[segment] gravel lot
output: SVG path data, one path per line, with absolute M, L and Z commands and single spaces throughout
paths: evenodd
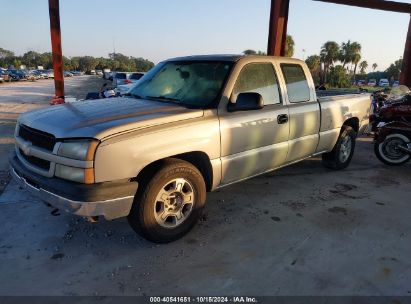
M 324 169 L 319 158 L 313 158 L 287 168 L 231 186 L 209 194 L 204 217 L 191 233 L 179 241 L 165 245 L 155 245 L 140 238 L 129 227 L 125 219 L 93 224 L 69 214 L 51 215 L 51 209 L 10 183 L 0 197 L 0 295 L 271 295 L 368 295 L 411 296 L 411 253 L 410 164 L 395 169 L 380 164 L 373 153 L 371 138 L 360 138 L 351 166 L 347 170 L 335 172 Z M 12 144 L 12 134 L 15 115 L 27 109 L 44 105 L 52 95 L 52 81 L 32 84 L 14 84 L 0 87 L 0 111 L 4 118 L 0 126 L 1 168 L 5 166 L 4 153 Z M 79 92 L 79 87 L 97 86 L 96 78 L 75 78 L 67 80 L 67 91 Z

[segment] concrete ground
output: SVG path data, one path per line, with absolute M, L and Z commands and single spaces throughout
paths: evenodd
M 54 95 L 54 82 L 51 78 L 47 80 L 39 80 L 34 82 L 24 81 L 0 84 L 0 195 L 9 181 L 8 164 L 8 159 L 7 155 L 14 145 L 14 141 L 13 136 L 16 122 L 18 115 L 27 111 L 37 109 L 46 106 Z M 66 95 L 72 97 L 79 99 L 84 99 L 89 91 L 98 91 L 105 81 L 101 77 L 91 76 L 78 76 L 65 79 L 65 87 Z
M 94 224 L 65 213 L 51 215 L 52 210 L 10 183 L 0 198 L 0 295 L 252 295 L 368 295 L 411 296 L 411 232 L 410 210 L 411 184 L 410 164 L 394 168 L 383 165 L 374 157 L 371 139 L 360 138 L 350 168 L 336 173 L 323 168 L 320 159 L 313 158 L 281 170 L 234 185 L 209 194 L 204 216 L 197 226 L 183 239 L 167 245 L 156 245 L 146 241 L 135 234 L 124 219 Z

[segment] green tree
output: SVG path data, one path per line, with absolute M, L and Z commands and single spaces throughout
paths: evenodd
M 398 59 L 400 60 L 397 60 L 389 66 L 385 72 L 386 72 L 388 79 L 396 79 L 398 80 L 399 78 L 402 66 L 403 59 Z
M 374 72 L 378 66 L 377 63 L 373 63 L 372 66 Z
M 346 72 L 345 68 L 341 65 L 336 65 L 338 66 L 332 67 L 330 68 L 329 81 L 330 85 L 334 87 L 343 88 L 349 87 L 350 86 L 350 82 L 349 77 L 346 73 Z
M 12 51 L 1 48 L 0 49 L 0 59 L 3 59 L 7 57 L 14 57 L 15 55 L 13 51 L 12 53 Z
M 131 58 L 135 61 L 134 62 L 136 69 L 136 71 L 142 72 L 146 72 L 150 70 L 150 69 L 154 67 L 154 63 L 146 59 L 142 58 Z
M 305 61 L 307 65 L 310 70 L 313 77 L 315 83 L 318 84 L 319 84 L 321 75 L 321 60 L 320 56 L 316 55 L 310 55 Z
M 40 59 L 41 55 L 40 53 L 33 51 L 29 51 L 24 54 L 23 55 L 21 59 L 27 67 L 37 67 L 39 59 Z
M 98 62 L 94 57 L 90 56 L 81 56 L 83 57 L 79 57 L 79 66 L 82 71 L 87 71 L 94 70 Z
M 251 49 L 248 49 L 242 52 L 244 53 L 242 54 L 247 55 L 256 55 L 257 53 L 256 51 Z
M 323 78 L 324 82 L 327 82 L 327 74 L 329 70 L 340 57 L 340 50 L 339 46 L 336 42 L 332 41 L 328 41 L 322 46 L 320 54 L 321 61 L 324 65 Z
M 361 59 L 361 55 L 359 53 L 355 53 L 357 54 L 354 54 L 352 61 L 354 65 L 354 82 L 356 79 L 356 72 L 358 64 L 359 63 Z
M 80 69 L 79 58 L 80 57 L 72 57 L 71 60 L 71 65 L 73 69 L 74 70 L 78 70 Z
M 364 76 L 365 72 L 365 71 L 368 67 L 368 63 L 367 61 L 363 61 L 359 64 L 360 70 L 360 74 L 363 74 Z
M 262 55 L 266 56 L 267 55 L 266 52 L 261 51 L 257 51 L 250 49 L 243 51 L 243 54 L 246 55 Z
M 343 68 L 345 68 L 346 65 L 352 61 L 352 49 L 353 51 L 352 45 L 350 40 L 347 41 L 342 43 L 340 48 L 339 59 L 342 63 Z
M 292 36 L 291 35 L 287 35 L 286 39 L 285 56 L 288 57 L 293 57 L 294 54 L 295 42 Z

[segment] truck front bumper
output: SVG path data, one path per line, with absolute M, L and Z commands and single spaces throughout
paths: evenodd
M 10 160 L 10 172 L 13 178 L 21 187 L 40 199 L 56 208 L 81 216 L 103 216 L 108 220 L 127 216 L 131 209 L 135 194 L 137 190 L 138 186 L 137 182 L 127 180 L 123 181 L 101 183 L 88 185 L 66 181 L 56 178 L 47 178 L 32 172 L 25 168 L 17 157 L 14 152 Z

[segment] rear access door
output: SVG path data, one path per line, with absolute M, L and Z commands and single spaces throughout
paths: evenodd
M 293 162 L 305 158 L 314 154 L 319 142 L 319 134 L 321 119 L 320 106 L 316 98 L 314 86 L 311 77 L 307 77 L 310 73 L 306 67 L 297 63 L 287 63 L 286 61 L 278 64 L 282 75 L 286 90 L 285 95 L 287 101 L 289 112 L 289 125 L 290 129 L 289 140 L 289 146 L 286 163 Z

